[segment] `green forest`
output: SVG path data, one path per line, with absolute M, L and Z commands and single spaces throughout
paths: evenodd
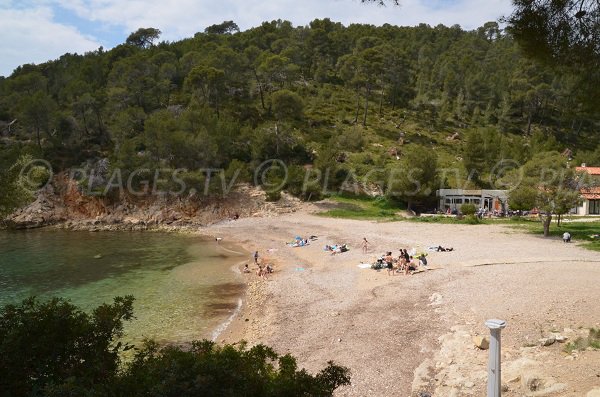
M 457 25 L 404 27 L 355 24 L 345 26 L 327 19 L 316 19 L 307 26 L 295 26 L 279 19 L 242 32 L 232 20 L 211 26 L 187 39 L 175 42 L 160 41 L 160 30 L 145 27 L 131 34 L 124 43 L 108 51 L 102 49 L 82 55 L 65 53 L 59 59 L 38 65 L 22 65 L 6 78 L 0 78 L 0 179 L 7 187 L 25 156 L 47 159 L 55 171 L 86 167 L 101 159 L 108 170 L 120 168 L 124 179 L 136 169 L 184 170 L 179 174 L 188 189 L 204 189 L 209 169 L 223 169 L 229 180 L 253 182 L 252 171 L 267 159 L 282 159 L 290 173 L 281 188 L 306 200 L 323 197 L 322 183 L 315 178 L 312 188 L 305 183 L 307 166 L 327 177 L 328 190 L 335 190 L 351 177 L 368 177 L 373 186 L 401 200 L 427 206 L 436 187 L 495 187 L 495 166 L 507 159 L 520 166 L 556 151 L 576 163 L 600 164 L 600 148 L 596 134 L 600 125 L 600 112 L 588 95 L 590 88 L 586 77 L 527 58 L 511 35 L 494 21 L 468 32 Z M 420 194 L 406 199 L 402 194 L 415 178 L 424 187 Z M 4 195 L 0 204 L 5 210 L 15 206 L 23 197 Z M 420 170 L 409 178 L 401 176 L 406 169 Z M 458 170 L 441 176 L 437 170 L 446 168 Z M 283 178 L 274 167 L 272 178 Z

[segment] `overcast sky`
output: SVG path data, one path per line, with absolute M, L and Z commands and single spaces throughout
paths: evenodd
M 441 23 L 447 25 L 459 24 L 466 29 L 472 29 L 511 13 L 511 0 L 432 0 L 401 0 L 401 6 L 380 7 L 373 5 L 362 5 L 359 0 L 0 0 L 0 75 L 7 76 L 19 65 L 26 63 L 40 63 L 57 58 L 66 52 L 81 53 L 102 47 L 109 49 L 123 42 L 130 33 L 141 27 L 152 27 L 160 29 L 164 40 L 175 40 L 190 36 L 210 25 L 233 19 L 242 30 L 259 25 L 262 21 L 280 19 L 289 20 L 295 25 L 304 25 L 316 18 L 328 18 L 346 25 L 350 23 L 390 24 L 408 26 L 426 23 L 434 26 Z

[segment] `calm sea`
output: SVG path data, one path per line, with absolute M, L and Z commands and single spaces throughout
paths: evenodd
M 75 231 L 35 230 L 31 231 L 0 231 L 0 306 L 10 303 L 16 303 L 29 296 L 35 295 L 43 299 L 56 296 L 67 298 L 87 311 L 102 303 L 111 302 L 113 297 L 131 294 L 136 298 L 134 305 L 135 320 L 127 324 L 125 340 L 138 343 L 144 338 L 152 338 L 160 342 L 182 342 L 205 338 L 212 339 L 240 307 L 243 284 L 235 264 L 248 258 L 248 254 L 236 247 L 216 244 L 214 240 L 209 241 L 196 237 L 174 234 L 147 232 L 103 232 L 99 233 Z

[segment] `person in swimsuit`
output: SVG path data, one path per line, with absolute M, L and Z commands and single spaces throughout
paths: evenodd
M 368 251 L 368 246 L 369 244 L 366 238 L 367 237 L 363 237 L 362 247 L 363 253 L 367 253 Z
M 393 270 L 393 256 L 392 258 L 391 252 L 388 252 L 384 259 L 387 265 L 388 277 L 390 274 L 391 271 L 391 275 L 395 275 Z

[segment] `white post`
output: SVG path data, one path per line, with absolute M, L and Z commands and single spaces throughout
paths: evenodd
M 488 369 L 488 380 L 487 397 L 501 397 L 501 330 L 506 327 L 506 321 L 496 319 L 486 320 L 485 324 L 490 330 L 491 334 L 490 343 Z

